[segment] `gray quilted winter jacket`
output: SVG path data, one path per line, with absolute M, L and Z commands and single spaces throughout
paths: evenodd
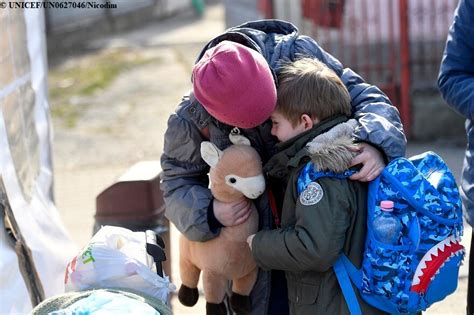
M 191 240 L 206 241 L 218 235 L 220 228 L 211 228 L 208 221 L 208 213 L 212 198 L 208 185 L 208 175 L 209 168 L 200 155 L 200 143 L 208 139 L 222 149 L 230 145 L 228 135 L 232 127 L 221 123 L 210 116 L 190 92 L 188 96 L 184 96 L 175 113 L 169 117 L 163 153 L 161 158 L 162 172 L 162 188 L 166 204 L 166 217 L 175 224 L 179 231 Z M 349 91 L 352 99 L 353 115 L 359 122 L 354 134 L 356 139 L 370 143 L 382 150 L 388 160 L 405 155 L 406 141 L 398 111 L 378 88 L 364 82 L 362 78 L 350 69 L 342 67 L 341 63 L 325 51 L 310 37 L 299 35 L 296 27 L 287 22 L 275 20 L 263 20 L 248 23 L 232 28 L 209 42 L 204 48 L 197 60 L 201 58 L 206 50 L 224 40 L 229 40 L 241 43 L 258 51 L 264 56 L 273 70 L 278 73 L 280 60 L 293 60 L 301 56 L 312 56 L 325 63 L 339 75 Z M 260 126 L 252 129 L 242 129 L 241 133 L 248 138 L 260 154 L 264 164 L 275 152 L 276 139 L 270 135 L 271 124 L 269 120 Z M 252 293 L 253 314 L 267 314 L 270 284 L 268 272 L 260 272 L 259 277 Z M 267 194 L 265 194 L 255 201 L 260 216 L 260 228 L 272 228 L 272 213 L 269 206 Z

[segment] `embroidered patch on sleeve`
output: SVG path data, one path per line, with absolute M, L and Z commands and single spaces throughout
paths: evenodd
M 307 187 L 300 195 L 300 202 L 301 204 L 306 206 L 313 205 L 317 203 L 322 199 L 323 195 L 323 190 L 321 186 L 317 183 L 315 182 L 311 182 Z

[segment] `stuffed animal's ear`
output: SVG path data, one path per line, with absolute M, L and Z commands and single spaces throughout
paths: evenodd
M 235 144 L 247 145 L 250 146 L 251 144 L 249 139 L 242 135 L 236 134 L 231 134 L 233 133 L 229 134 L 229 138 L 232 143 Z
M 223 153 L 223 152 L 212 143 L 208 141 L 205 141 L 201 143 L 201 156 L 206 163 L 211 167 L 215 167 L 217 164 Z

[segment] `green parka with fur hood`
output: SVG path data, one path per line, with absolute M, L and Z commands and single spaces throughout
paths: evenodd
M 350 260 L 359 268 L 361 264 L 366 232 L 367 196 L 367 185 L 361 182 L 330 177 L 321 178 L 312 183 L 312 193 L 309 199 L 301 199 L 297 192 L 297 181 L 301 169 L 311 159 L 317 169 L 339 173 L 349 168 L 353 153 L 346 147 L 352 144 L 351 135 L 356 122 L 352 120 L 344 123 L 345 117 L 336 117 L 319 123 L 306 133 L 280 144 L 281 151 L 270 160 L 265 167 L 269 176 L 284 181 L 288 177 L 288 182 L 284 198 L 281 219 L 281 228 L 273 230 L 264 230 L 257 233 L 252 242 L 252 253 L 260 268 L 284 270 L 287 279 L 290 314 L 350 314 L 332 267 L 341 253 L 345 253 Z M 384 314 L 365 303 L 358 297 L 363 314 Z

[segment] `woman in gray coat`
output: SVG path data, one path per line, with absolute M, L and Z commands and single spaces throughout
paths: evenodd
M 374 179 L 382 170 L 385 162 L 405 154 L 406 141 L 398 111 L 378 88 L 364 82 L 362 78 L 350 69 L 342 67 L 341 63 L 325 51 L 310 37 L 299 35 L 296 27 L 287 22 L 275 20 L 252 21 L 232 28 L 209 42 L 198 57 L 198 63 L 213 66 L 212 71 L 194 74 L 193 91 L 184 96 L 175 113 L 170 116 L 166 133 L 164 149 L 161 159 L 162 169 L 162 185 L 166 206 L 166 217 L 190 240 L 206 241 L 218 235 L 221 227 L 239 224 L 247 218 L 249 206 L 245 201 L 235 205 L 218 204 L 214 201 L 208 188 L 208 166 L 201 158 L 199 150 L 202 141 L 209 140 L 222 149 L 230 145 L 228 135 L 234 127 L 240 127 L 239 131 L 250 140 L 253 147 L 257 149 L 264 164 L 275 152 L 276 139 L 271 135 L 270 106 L 251 125 L 239 123 L 235 116 L 244 113 L 248 115 L 261 105 L 259 99 L 249 97 L 249 91 L 259 91 L 263 73 L 268 77 L 267 71 L 278 73 L 281 61 L 307 56 L 317 59 L 329 66 L 343 81 L 350 93 L 353 117 L 357 119 L 358 124 L 353 135 L 361 144 L 361 151 L 351 164 L 363 164 L 362 170 L 351 179 L 368 180 Z M 283 273 L 261 271 L 251 294 L 252 314 L 288 314 L 286 287 Z M 258 57 L 249 63 L 259 69 L 255 74 L 244 73 L 249 59 L 243 59 L 237 54 L 233 59 L 226 54 L 210 55 L 211 49 L 224 41 L 238 43 L 259 54 L 265 62 L 265 68 Z M 255 201 L 260 216 L 259 229 L 271 229 L 275 224 L 270 206 L 269 196 L 276 208 L 281 209 L 281 196 L 276 192 L 264 194 Z M 202 88 L 208 73 L 216 73 L 221 76 L 217 81 Z M 271 94 L 270 87 L 263 83 L 261 92 Z

